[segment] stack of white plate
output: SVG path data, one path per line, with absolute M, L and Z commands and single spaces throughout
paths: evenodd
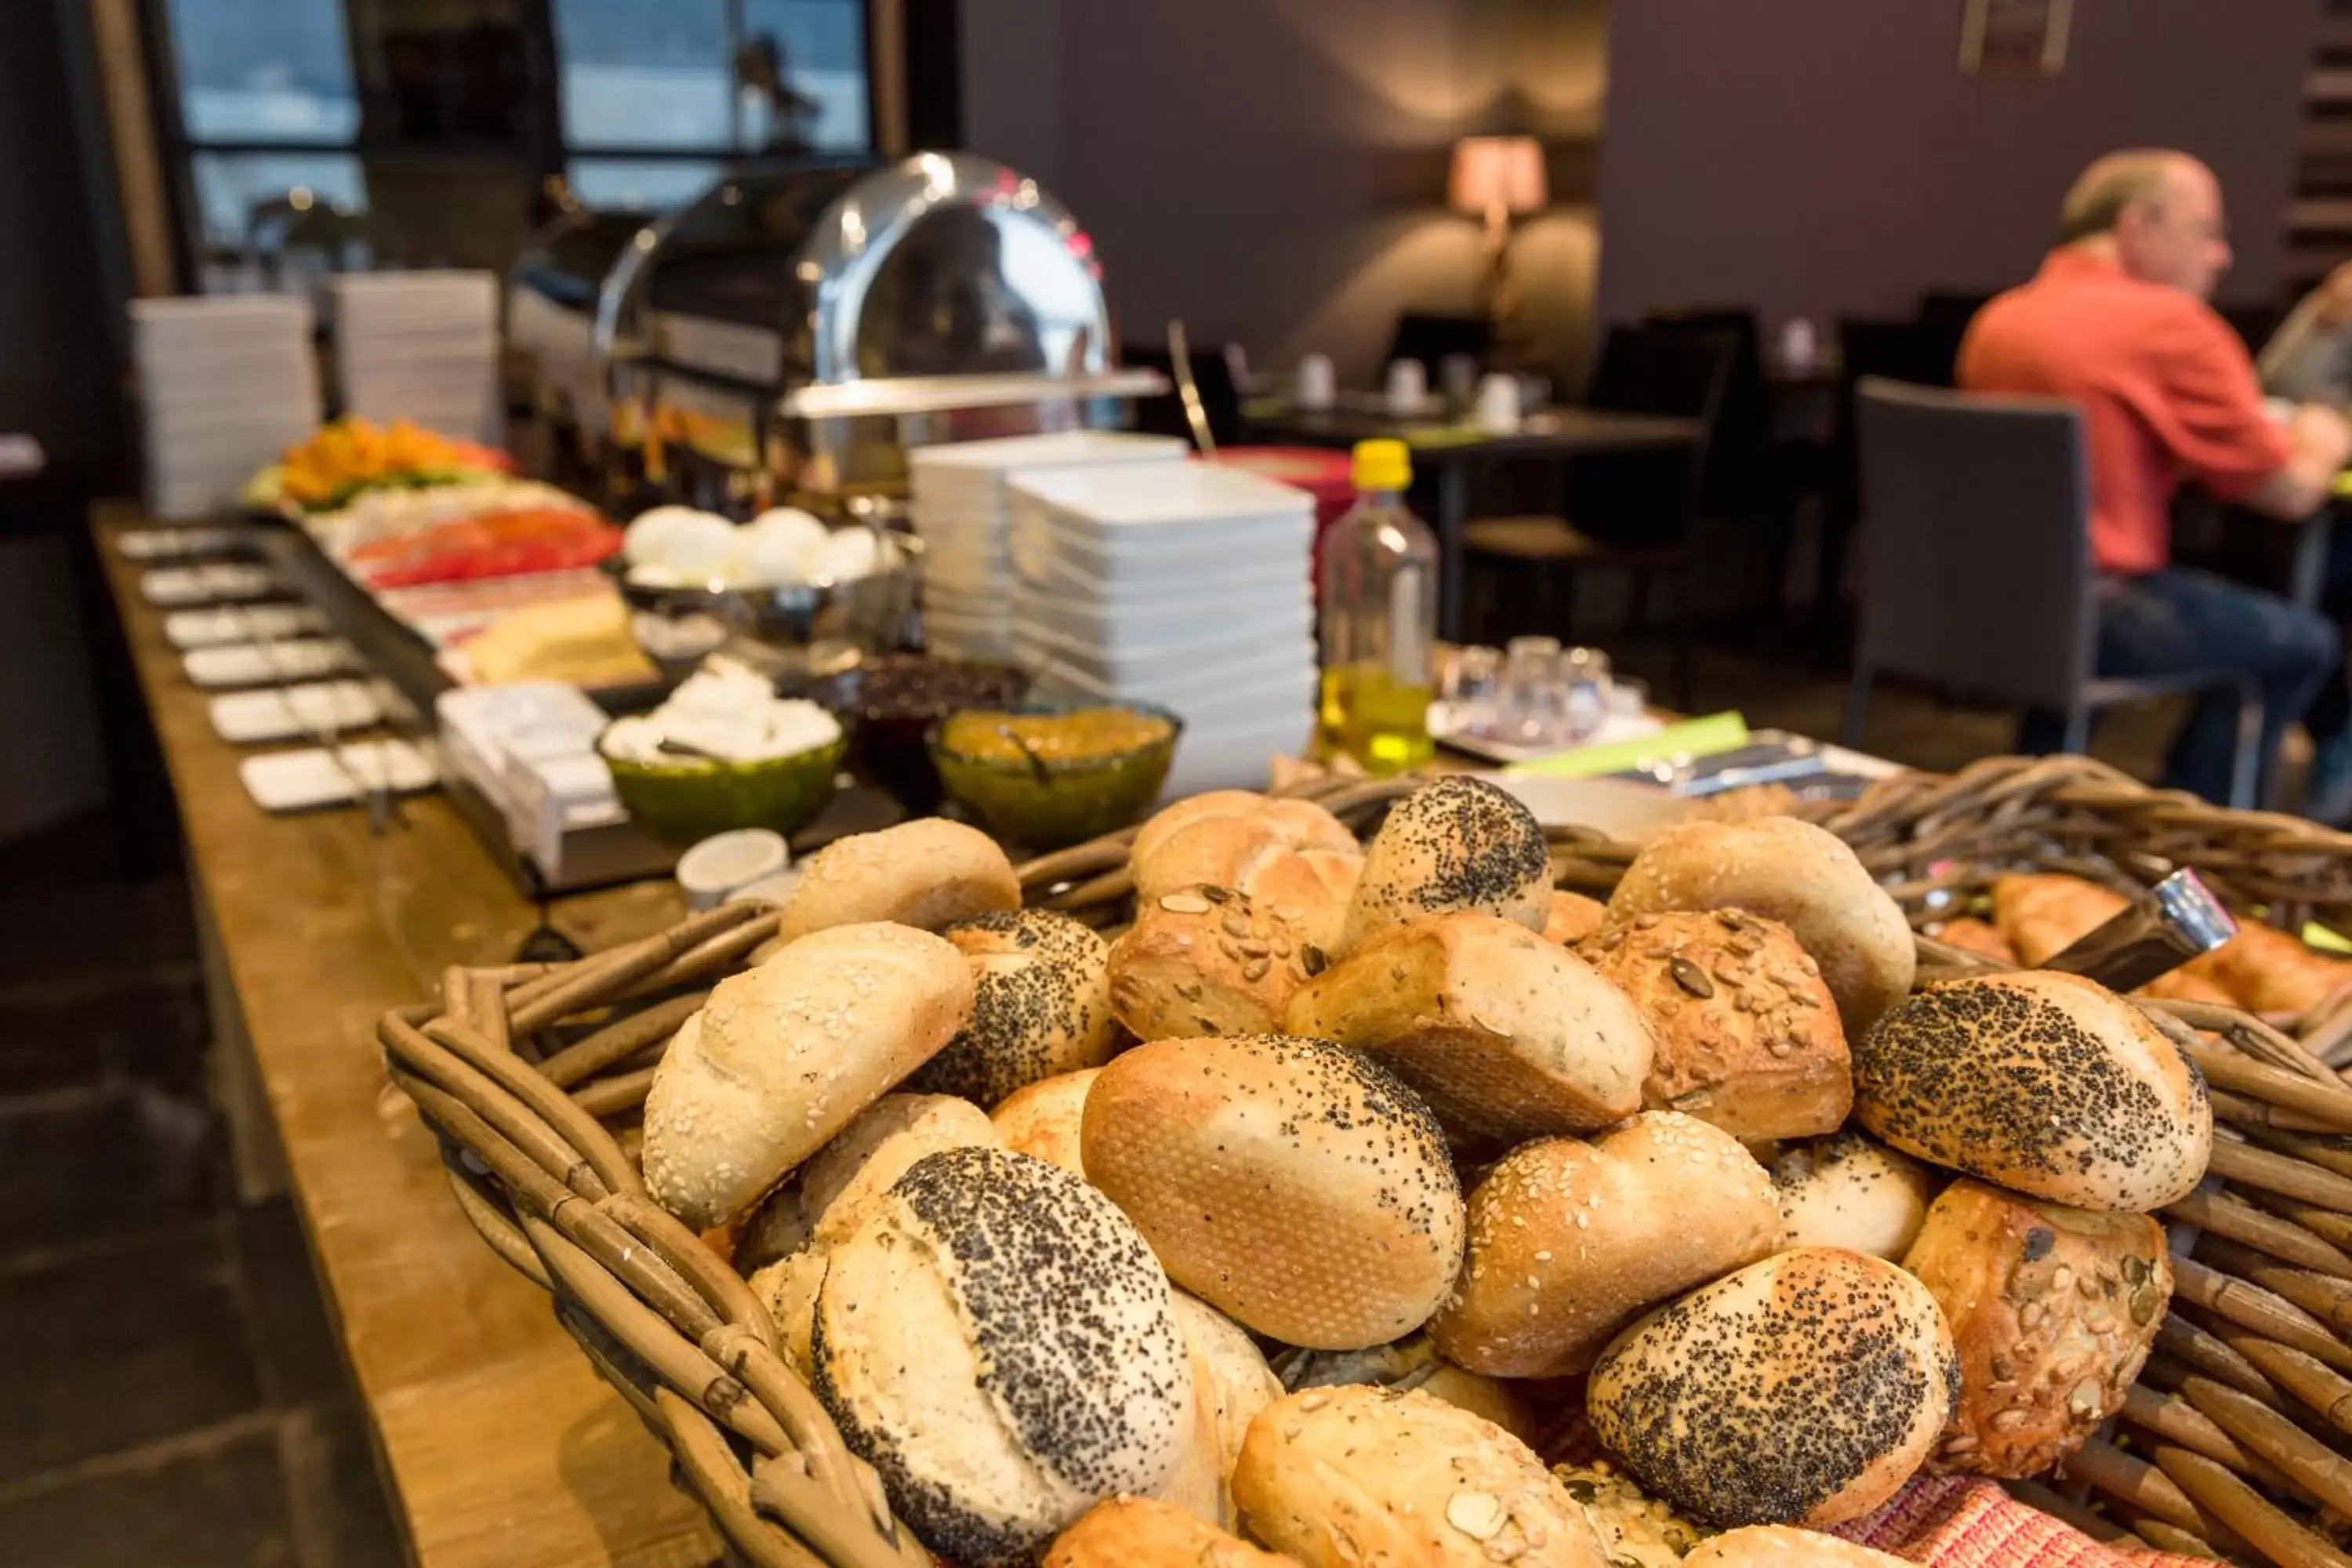
M 1016 654 L 1045 692 L 1097 700 L 1145 700 L 1173 710 L 1186 724 L 1166 790 L 1171 797 L 1216 787 L 1264 787 L 1275 755 L 1299 753 L 1311 735 L 1318 677 L 1310 579 L 1314 501 L 1305 491 L 1233 468 L 1190 462 L 1181 466 L 1105 468 L 1021 472 L 1010 487 Z
M 1012 598 L 1014 582 L 1008 545 L 1008 482 L 1018 473 L 1086 466 L 1172 465 L 1182 461 L 1188 448 L 1177 438 L 1103 431 L 1073 432 L 954 443 L 916 448 L 910 457 L 913 521 L 925 547 L 921 566 L 926 638 L 932 650 L 953 658 L 1005 660 L 1013 657 Z
M 162 518 L 198 516 L 234 508 L 240 490 L 257 471 L 276 463 L 286 447 L 305 438 L 320 423 L 320 387 L 311 339 L 312 314 L 308 301 L 282 295 L 139 300 L 131 303 L 134 356 L 143 405 L 149 509 Z
M 451 270 L 339 275 L 331 280 L 339 389 L 344 412 L 382 423 L 404 417 L 439 434 L 495 445 L 502 439 L 503 414 L 497 376 L 498 329 L 496 278 L 488 272 Z

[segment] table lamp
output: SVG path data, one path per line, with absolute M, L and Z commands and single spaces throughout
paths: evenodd
M 1449 184 L 1450 205 L 1457 211 L 1482 217 L 1485 224 L 1481 268 L 1476 295 L 1479 309 L 1487 316 L 1498 344 L 1510 339 L 1521 300 L 1508 262 L 1512 218 L 1542 209 L 1548 198 L 1545 162 L 1540 143 L 1529 135 L 1478 135 L 1460 139 L 1454 147 Z

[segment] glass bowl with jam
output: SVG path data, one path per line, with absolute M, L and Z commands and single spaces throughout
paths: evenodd
M 974 709 L 942 719 L 929 731 L 929 750 L 948 794 L 975 822 L 1001 840 L 1039 852 L 1067 847 L 1131 825 L 1148 812 L 1165 782 L 1183 724 L 1172 711 L 1147 703 L 1037 699 L 996 709 Z
M 941 782 L 929 748 L 928 733 L 941 721 L 967 709 L 1001 710 L 1022 701 L 1029 689 L 1029 675 L 1012 665 L 954 659 L 925 654 L 898 653 L 871 658 L 814 683 L 807 695 L 835 715 L 851 735 L 849 767 L 857 777 L 882 789 L 915 816 L 936 812 L 942 795 Z

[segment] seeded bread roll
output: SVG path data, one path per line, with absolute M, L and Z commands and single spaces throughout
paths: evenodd
M 1463 1199 L 1436 1121 L 1416 1096 L 1373 1062 L 1328 1042 L 1255 1036 L 1160 1041 L 1129 1050 L 1105 1068 L 1087 1097 L 1081 1143 L 1087 1177 L 1132 1217 L 1176 1282 L 1256 1332 L 1293 1344 L 1326 1349 L 1355 1349 L 1397 1339 L 1425 1321 L 1452 1284 L 1463 1250 Z
M 1904 1265 L 1936 1296 L 1953 1331 L 1962 1369 L 1962 1396 L 1929 1464 L 1936 1468 L 2006 1478 L 2037 1475 L 2057 1464 L 2118 1410 L 2147 1359 L 2171 1294 L 2172 1275 L 2163 1226 L 2147 1215 L 2105 1214 L 2038 1202 L 1963 1178 L 1938 1197 Z
M 1607 1459 L 1597 1458 L 1587 1464 L 1556 1465 L 1553 1471 L 1571 1498 L 1579 1503 L 1600 1539 L 1612 1568 L 1680 1568 L 1683 1558 L 1706 1533 L 1662 1502 L 1646 1495 Z
M 1524 1568 L 1607 1568 L 1601 1544 L 1579 1506 L 1528 1447 L 1495 1425 L 1423 1394 L 1351 1386 L 1290 1394 L 1254 1421 L 1234 1479 L 1234 1490 L 1252 1535 L 1312 1568 L 1351 1568 L 1372 1563 L 1414 1564 L 1418 1568 L 1486 1568 L 1504 1561 Z
M 1606 906 L 1591 897 L 1563 889 L 1554 889 L 1550 896 L 1550 907 L 1541 933 L 1545 940 L 1567 946 L 1573 946 L 1600 929 L 1606 917 Z
M 992 911 L 1018 909 L 1022 900 L 1018 880 L 1003 850 L 986 835 L 968 826 L 938 818 L 922 818 L 871 834 L 851 835 L 826 845 L 803 862 L 782 914 L 778 941 L 786 942 L 814 931 L 856 923 L 887 921 L 935 931 L 959 921 Z
M 2187 1194 L 2205 1174 L 2211 1144 L 2211 1110 L 2201 1075 L 2138 1009 L 2090 980 L 2050 971 L 2026 971 L 1935 984 L 1888 1014 L 1854 1047 L 1857 1119 L 1885 1142 L 1919 1157 L 2052 1202 L 2108 1211 L 2151 1211 Z
M 1540 826 L 1524 803 L 1489 783 L 1465 775 L 1447 775 L 1412 792 L 1394 805 L 1367 850 L 1364 868 L 1347 914 L 1339 950 L 1345 954 L 1380 931 L 1426 915 L 1464 909 L 1507 919 L 1540 933 L 1550 917 L 1550 852 Z
M 1002 1150 L 960 1149 L 928 1155 L 903 1175 L 856 1234 L 831 1252 L 813 1327 L 814 1385 L 851 1450 L 876 1466 L 896 1511 L 935 1552 L 966 1564 L 1026 1562 L 1098 1500 L 1154 1490 L 1171 1477 L 1192 1418 L 1192 1377 L 1164 1277 L 1140 1237 L 1108 1199 L 1055 1165 Z
M 1377 932 L 1341 963 L 1307 981 L 1290 999 L 1282 1018 L 1286 1033 L 1332 1039 L 1375 1058 L 1423 1097 L 1454 1140 L 1472 1146 L 1507 1146 L 1528 1138 L 1606 1127 L 1638 1110 L 1652 1058 L 1651 1030 L 1625 996 L 1577 957 L 1522 925 L 1477 912 L 1456 911 L 1417 919 Z
M 1834 1131 L 1852 1110 L 1850 1056 L 1834 1001 L 1815 963 L 1784 924 L 1727 908 L 1708 912 L 1646 914 L 1605 928 L 1578 951 L 1647 1018 L 1656 1046 L 1643 1100 L 1651 1109 L 1683 1110 L 1751 1143 Z
M 738 1269 L 747 1275 L 810 1244 L 830 1246 L 856 1229 L 870 1207 L 918 1158 L 944 1148 L 998 1145 L 1001 1141 L 986 1114 L 968 1102 L 947 1095 L 886 1094 L 855 1119 L 761 1203 L 738 1228 L 733 1255 Z
M 1156 1500 L 1128 1498 L 1099 1503 L 1057 1539 L 1044 1559 L 1044 1568 L 1297 1568 L 1294 1560 L 1263 1552 L 1173 1504 Z
M 1693 822 L 1668 829 L 1646 845 L 1632 862 L 1609 902 L 1611 919 L 1622 921 L 1644 914 L 1735 908 L 1782 922 L 1816 963 L 1837 1004 L 1850 1042 L 1909 991 L 1916 971 L 1916 943 L 1900 909 L 1842 840 L 1820 827 L 1787 816 L 1739 823 Z
M 1914 1568 L 1907 1560 L 1815 1531 L 1785 1526 L 1752 1526 L 1725 1532 L 1699 1542 L 1683 1560 L 1685 1568 Z
M 1347 826 L 1320 805 L 1303 800 L 1274 798 L 1244 791 L 1216 791 L 1181 800 L 1163 809 L 1139 828 L 1130 850 L 1129 866 L 1139 903 L 1147 903 L 1164 894 L 1203 884 L 1234 888 L 1266 909 L 1277 910 L 1307 939 L 1328 949 L 1336 942 L 1363 864 L 1363 849 Z
M 812 1381 L 815 1373 L 811 1344 L 817 1301 L 826 1273 L 828 1249 L 807 1246 L 778 1262 L 772 1263 L 748 1275 L 748 1284 L 767 1309 L 779 1334 L 778 1352 L 786 1364 L 804 1381 Z
M 1441 1362 L 1429 1333 L 1421 1331 L 1391 1343 L 1358 1351 L 1318 1352 L 1293 1347 L 1283 1352 L 1273 1365 L 1283 1388 L 1289 1391 L 1354 1384 L 1419 1391 L 1491 1422 L 1534 1447 L 1541 1428 L 1527 1396 L 1513 1384 Z
M 1230 1479 L 1251 1420 L 1285 1390 L 1247 1331 L 1211 1306 L 1179 1289 L 1171 1292 L 1173 1311 L 1189 1355 L 1193 1382 L 1193 1425 L 1176 1474 L 1160 1495 L 1225 1530 L 1237 1527 L 1238 1518 L 1230 1491 Z
M 1513 1150 L 1478 1185 L 1468 1201 L 1469 1241 L 1461 1277 L 1431 1326 L 1434 1343 L 1444 1359 L 1477 1372 L 1506 1377 L 1555 1377 L 1586 1371 L 1612 1335 L 1643 1309 L 1769 1255 L 1780 1247 L 1783 1227 L 1769 1175 L 1729 1134 L 1677 1112 L 1645 1112 L 1594 1143 L 1553 1138 Z
M 965 1028 L 913 1077 L 912 1087 L 935 1093 L 957 1095 L 982 1106 L 993 1106 L 1026 1085 L 1057 1074 L 1098 1066 L 1112 1055 L 1115 1028 L 1108 998 L 1108 944 L 1096 931 L 1066 915 L 1044 909 L 993 912 L 954 923 L 941 933 L 969 959 L 977 980 L 974 1007 Z
M 1034 1083 L 1009 1097 L 991 1113 L 991 1120 L 1006 1148 L 1048 1161 L 1082 1178 L 1086 1176 L 1081 1152 L 1080 1132 L 1085 1100 L 1100 1069 L 1093 1068 L 1064 1074 Z
M 1111 1007 L 1118 1022 L 1139 1040 L 1273 1032 L 1279 1027 L 1285 1005 L 1323 957 L 1297 929 L 1229 888 L 1206 885 L 1169 892 L 1139 905 L 1136 921 L 1109 949 L 1108 967 Z
M 683 1024 L 656 1070 L 645 1106 L 643 1170 L 650 1195 L 692 1228 L 704 1231 L 735 1219 L 875 1100 L 929 1058 L 961 1027 L 971 1006 L 974 986 L 969 965 L 950 943 L 932 934 L 898 925 L 877 923 L 839 927 L 796 939 L 765 963 L 719 982 L 703 1008 Z
M 1752 1523 L 1798 1523 L 1818 1528 L 1857 1517 L 1884 1502 L 1917 1469 L 1958 1400 L 1960 1373 L 1950 1331 L 1927 1289 L 1892 1263 L 1835 1249 L 1804 1248 L 1777 1254 L 1644 1316 L 1607 1348 L 1587 1383 L 1587 1409 L 1597 1436 L 1650 1491 L 1702 1521 L 1726 1527 Z
M 1839 1247 L 1899 1262 L 1917 1235 L 1943 1179 L 1931 1167 L 1877 1143 L 1859 1131 L 1850 1130 L 1780 1150 L 1771 1167 L 1789 1247 Z

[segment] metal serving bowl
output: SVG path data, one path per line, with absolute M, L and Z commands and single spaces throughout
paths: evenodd
M 780 681 L 806 682 L 849 668 L 864 658 L 895 651 L 905 643 L 915 612 L 918 578 L 913 559 L 916 546 L 907 536 L 892 533 L 888 541 L 899 556 L 895 563 L 848 582 L 761 586 L 657 587 L 630 581 L 626 563 L 617 556 L 604 564 L 631 611 L 632 633 L 641 650 L 669 681 L 682 679 L 711 653 L 724 651 Z

